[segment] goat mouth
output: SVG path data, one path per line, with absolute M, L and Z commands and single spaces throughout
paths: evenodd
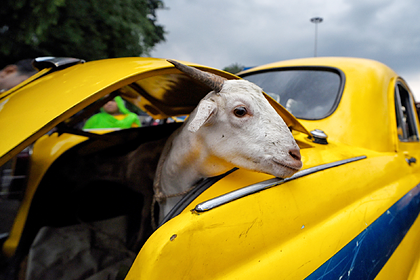
M 279 165 L 286 168 L 290 169 L 294 171 L 298 171 L 300 170 L 302 166 L 302 162 L 300 161 L 294 165 L 290 165 L 283 162 L 274 158 L 271 160 L 278 165 Z

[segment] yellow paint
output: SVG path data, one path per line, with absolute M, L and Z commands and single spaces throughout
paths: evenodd
M 275 109 L 290 119 L 290 125 L 295 127 L 293 133 L 300 146 L 305 169 L 323 164 L 365 155 L 366 159 L 321 171 L 239 199 L 203 213 L 191 212 L 197 204 L 237 189 L 272 178 L 268 175 L 240 170 L 234 172 L 218 182 L 200 195 L 180 214 L 155 231 L 143 247 L 126 279 L 304 279 L 346 245 L 410 190 L 420 182 L 420 161 L 408 166 L 406 159 L 414 157 L 420 160 L 420 142 L 404 143 L 398 141 L 393 100 L 395 82 L 401 80 L 394 71 L 379 63 L 368 60 L 344 58 L 317 58 L 280 62 L 249 70 L 252 71 L 287 66 L 316 65 L 339 68 L 346 76 L 344 92 L 337 110 L 329 117 L 316 121 L 302 120 L 298 122 L 280 106 Z M 175 106 L 154 100 L 166 93 L 157 87 L 162 83 L 169 88 L 174 83 L 185 85 L 178 72 L 164 60 L 145 58 L 125 58 L 86 63 L 46 75 L 0 97 L 0 126 L 2 135 L 11 135 L 0 143 L 0 165 L 13 156 L 20 149 L 45 134 L 49 129 L 98 99 L 119 88 L 126 98 L 142 108 L 151 108 L 156 116 L 171 116 L 183 113 L 192 106 L 187 98 Z M 65 151 L 86 139 L 78 135 L 44 136 L 35 143 L 29 180 L 24 199 L 11 233 L 3 248 L 6 256 L 12 256 L 19 241 L 33 196 L 40 181 L 50 165 Z M 420 274 L 419 243 L 420 225 L 417 220 L 377 279 L 416 279 Z M 322 129 L 328 136 L 329 145 L 314 144 L 305 133 L 314 129 Z M 131 82 L 141 85 L 150 96 L 146 99 L 130 87 Z M 236 77 L 220 71 L 221 75 L 231 78 Z M 213 73 L 217 70 L 199 66 Z
M 303 279 L 337 252 L 362 231 L 408 191 L 419 178 L 410 177 L 400 180 L 398 175 L 407 171 L 408 167 L 397 163 L 393 154 L 381 155 L 369 153 L 367 159 L 327 170 L 283 184 L 237 200 L 204 213 L 196 214 L 189 211 L 198 201 L 193 202 L 187 210 L 164 225 L 152 235 L 140 253 L 127 278 L 128 279 Z M 242 185 L 247 177 L 252 175 L 244 171 L 237 171 L 221 182 L 217 183 L 214 188 L 232 189 Z M 364 173 L 354 170 L 370 170 L 371 176 L 367 178 Z M 311 156 L 311 149 L 302 151 L 306 157 Z M 173 233 L 177 235 L 176 239 L 170 240 Z M 208 198 L 203 194 L 203 200 Z
M 227 192 L 270 178 L 270 176 L 238 170 L 214 185 L 193 201 L 181 214 L 169 221 L 156 231 L 142 248 L 126 279 L 304 279 L 324 263 L 365 229 L 390 207 L 420 182 L 419 163 L 408 165 L 406 159 L 412 156 L 420 159 L 420 142 L 402 143 L 398 141 L 396 127 L 394 103 L 394 87 L 398 77 L 391 69 L 379 63 L 368 60 L 344 58 L 315 58 L 275 63 L 250 70 L 254 71 L 285 66 L 310 65 L 319 65 L 339 68 L 346 75 L 346 85 L 338 108 L 331 116 L 319 121 L 300 120 L 308 130 L 321 129 L 327 133 L 329 145 L 313 144 L 303 133 L 293 133 L 303 149 L 301 150 L 304 168 L 364 155 L 366 159 L 329 169 L 244 197 L 203 213 L 190 211 L 199 203 Z M 413 279 L 420 274 L 418 253 L 420 228 L 418 219 L 400 246 L 379 275 L 377 279 Z M 176 239 L 169 238 L 176 234 Z

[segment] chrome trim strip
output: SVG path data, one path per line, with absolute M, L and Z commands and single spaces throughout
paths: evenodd
M 206 201 L 199 204 L 195 206 L 194 211 L 199 212 L 203 212 L 208 211 L 214 208 L 243 197 L 269 188 L 277 186 L 289 181 L 293 180 L 324 170 L 367 158 L 366 156 L 359 156 L 352 158 L 338 161 L 317 166 L 302 170 L 296 173 L 291 177 L 286 179 L 276 178 L 271 179 L 258 183 L 239 189 Z

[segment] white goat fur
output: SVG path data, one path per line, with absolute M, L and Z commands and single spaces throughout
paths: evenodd
M 285 178 L 291 176 L 301 168 L 299 148 L 286 124 L 262 94 L 262 89 L 250 82 L 243 80 L 228 80 L 223 83 L 222 90 L 217 93 L 213 91 L 205 96 L 181 128 L 171 135 L 166 144 L 158 165 L 158 171 L 155 177 L 155 183 L 164 195 L 174 194 L 184 192 L 201 179 L 222 174 L 235 167 L 271 174 L 277 177 Z M 180 199 L 180 197 L 171 197 L 160 203 L 160 221 Z M 247 114 L 242 117 L 235 116 L 234 110 L 239 107 L 246 107 Z

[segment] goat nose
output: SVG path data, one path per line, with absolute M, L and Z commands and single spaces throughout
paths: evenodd
M 296 160 L 301 161 L 301 157 L 300 150 L 298 149 L 291 149 L 290 151 L 289 149 L 289 154 L 292 158 Z

